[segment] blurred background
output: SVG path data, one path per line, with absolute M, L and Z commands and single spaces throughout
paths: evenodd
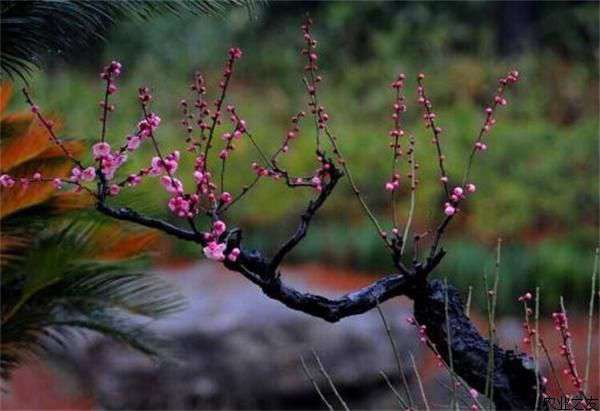
M 154 92 L 153 110 L 164 119 L 158 137 L 165 150 L 183 147 L 184 135 L 178 101 L 187 97 L 194 71 L 201 70 L 210 82 L 208 95 L 214 97 L 228 48 L 237 45 L 245 51 L 234 75 L 229 101 L 235 104 L 261 146 L 269 152 L 277 148 L 288 127 L 290 117 L 307 106 L 301 78 L 303 64 L 298 55 L 303 42 L 299 26 L 306 11 L 313 17 L 322 73 L 321 100 L 331 117 L 330 124 L 364 195 L 386 228 L 391 230 L 391 208 L 383 186 L 390 173 L 388 139 L 393 92 L 389 86 L 400 71 L 407 74 L 407 129 L 416 136 L 416 156 L 421 168 L 414 228 L 417 233 L 436 227 L 443 199 L 437 180 L 436 154 L 416 103 L 414 79 L 419 72 L 426 72 L 428 92 L 444 132 L 444 147 L 450 176 L 462 176 L 470 148 L 483 120 L 483 109 L 495 91 L 497 78 L 517 68 L 522 80 L 508 92 L 509 105 L 499 111 L 486 154 L 477 158 L 472 175 L 478 190 L 452 225 L 443 244 L 449 253 L 435 274 L 464 290 L 473 286 L 473 311 L 484 313 L 485 303 L 484 275 L 492 275 L 497 238 L 503 239 L 497 315 L 506 319 L 506 340 L 518 343 L 522 308 L 515 298 L 539 285 L 544 316 L 557 308 L 560 295 L 584 324 L 598 233 L 598 35 L 598 4 L 594 2 L 274 2 L 264 4 L 252 19 L 244 9 L 233 10 L 222 18 L 186 15 L 157 17 L 147 22 L 125 22 L 112 28 L 106 40 L 72 53 L 67 61 L 58 52 L 29 83 L 38 103 L 64 120 L 64 135 L 93 142 L 99 135 L 98 104 L 103 88 L 97 73 L 106 62 L 117 58 L 124 66 L 114 115 L 110 118 L 108 141 L 117 145 L 134 129 L 139 117 L 136 88 L 148 85 Z M 391 261 L 344 181 L 319 214 L 309 234 L 289 259 L 290 270 L 304 283 L 339 294 L 392 269 Z M 196 308 L 198 294 L 191 294 L 193 312 L 215 316 L 210 322 L 213 333 L 236 313 L 237 286 L 254 308 L 264 303 L 257 290 L 238 284 L 244 281 L 201 262 L 201 250 L 195 245 L 161 237 L 159 251 L 151 256 L 152 267 L 183 287 L 199 288 L 206 308 Z M 243 227 L 247 245 L 271 252 L 289 235 L 311 194 L 264 180 L 232 211 L 228 224 Z M 124 190 L 115 202 L 175 221 L 166 208 L 167 196 L 150 178 L 134 190 Z M 259 158 L 247 140 L 233 154 L 226 185 L 234 192 L 253 179 L 249 164 Z M 312 130 L 307 127 L 293 144 L 284 162 L 297 175 L 314 169 Z M 150 163 L 152 147 L 145 146 L 125 166 L 132 172 Z M 221 304 L 208 297 L 220 287 L 234 287 Z M 327 350 L 334 341 L 322 342 L 305 337 L 306 346 Z M 329 362 L 352 368 L 352 350 L 344 350 L 346 356 Z M 297 352 L 289 351 L 298 378 L 303 379 Z M 24 101 L 18 94 L 11 102 L 11 109 L 24 109 Z M 268 401 L 230 407 L 269 408 Z M 405 188 L 401 196 L 402 210 L 408 210 L 409 193 Z M 191 170 L 192 156 L 184 156 L 180 170 Z M 396 304 L 390 313 L 406 312 L 406 305 Z M 229 344 L 232 334 L 224 333 L 218 344 Z M 315 325 L 318 335 L 335 331 Z M 351 334 L 364 326 L 345 324 Z M 150 401 L 148 408 L 174 405 Z M 109 408 L 133 403 L 103 402 Z M 414 335 L 398 322 L 397 331 Z M 187 402 L 174 408 L 195 408 Z M 192 175 L 179 174 L 190 183 Z M 211 353 L 221 359 L 227 352 Z M 298 406 L 313 407 L 296 399 Z M 277 379 L 274 370 L 264 374 Z M 433 361 L 424 352 L 422 361 Z M 375 345 L 369 355 L 379 352 Z

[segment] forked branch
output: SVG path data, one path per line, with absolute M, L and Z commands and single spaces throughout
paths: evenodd
M 432 129 L 446 201 L 442 206 L 443 214 L 425 259 L 420 260 L 417 241 L 421 241 L 425 235 L 415 235 L 413 256 L 404 253 L 414 217 L 411 210 L 402 231 L 395 211 L 391 234 L 384 230 L 352 176 L 340 149 L 337 136 L 331 131 L 329 114 L 319 102 L 318 91 L 322 78 L 318 73 L 316 43 L 311 32 L 312 21 L 308 19 L 302 26 L 305 44 L 302 54 L 306 56 L 304 84 L 308 95 L 308 107 L 314 118 L 317 168 L 307 177 L 294 177 L 280 165 L 281 157 L 288 152 L 291 141 L 299 136 L 302 112 L 292 118 L 293 128 L 287 131 L 280 148 L 270 156 L 263 151 L 233 104 L 225 105 L 235 62 L 242 57 L 241 49 L 230 48 L 217 99 L 211 105 L 205 100 L 206 87 L 203 77 L 197 73 L 191 89 L 196 93 L 194 107 L 199 110 L 195 116 L 186 101 L 182 101 L 187 150 L 194 158 L 194 190 L 186 191 L 183 182 L 176 178 L 180 155 L 179 150 L 165 155 L 159 150 L 156 131 L 161 123 L 161 118 L 150 110 L 151 95 L 149 88 L 140 88 L 138 97 L 144 109 L 136 131 L 114 152 L 105 140 L 107 114 L 114 109 L 108 98 L 117 91 L 115 83 L 121 72 L 121 64 L 115 61 L 103 69 L 102 77 L 108 83 L 101 114 L 102 129 L 98 143 L 93 146 L 95 165 L 87 168 L 70 154 L 26 91 L 25 96 L 37 118 L 47 129 L 51 138 L 75 164 L 70 179 L 54 179 L 58 189 L 63 182 L 90 191 L 86 184 L 96 182 L 97 211 L 107 216 L 161 231 L 179 239 L 199 244 L 208 258 L 219 262 L 232 271 L 237 272 L 256 285 L 269 297 L 292 309 L 332 322 L 363 313 L 394 297 L 405 296 L 413 300 L 415 317 L 432 332 L 428 336 L 459 376 L 481 392 L 485 387 L 490 345 L 466 316 L 457 290 L 427 279 L 446 255 L 440 244 L 448 226 L 460 210 L 459 206 L 476 188 L 468 180 L 474 156 L 487 148 L 484 138 L 495 122 L 493 114 L 496 107 L 506 104 L 504 93 L 506 86 L 517 81 L 518 73 L 514 71 L 502 78 L 492 106 L 486 109 L 485 122 L 469 155 L 464 183 L 451 189 L 440 144 L 441 129 L 436 125 L 431 103 L 425 92 L 422 74 L 418 78 L 419 102 L 424 105 L 426 123 Z M 330 298 L 298 290 L 284 283 L 281 267 L 285 259 L 306 236 L 310 225 L 317 213 L 331 196 L 339 180 L 345 175 L 355 196 L 387 248 L 397 272 L 387 275 L 365 287 L 337 298 Z M 227 209 L 245 195 L 260 179 L 282 180 L 288 188 L 313 190 L 314 196 L 307 205 L 294 232 L 270 258 L 243 245 L 242 229 L 227 227 L 223 220 Z M 493 400 L 499 408 L 531 408 L 540 401 L 536 396 L 536 375 L 527 356 L 494 346 Z M 113 207 L 108 203 L 123 189 L 135 186 L 150 177 L 157 177 L 170 196 L 168 207 L 173 214 L 189 224 L 191 231 L 164 220 L 143 215 L 127 207 Z M 400 115 L 407 109 L 401 91 L 406 77 L 401 74 L 393 84 L 396 96 L 393 108 L 394 128 L 390 133 L 393 155 L 391 180 L 385 183 L 385 189 L 392 192 L 393 202 L 400 186 L 401 140 L 410 137 L 408 159 L 413 208 L 417 166 L 414 154 L 414 138 L 405 135 Z M 251 166 L 257 177 L 235 197 L 225 190 L 225 162 L 237 145 L 247 137 L 261 158 Z M 150 165 L 116 183 L 113 177 L 125 161 L 146 139 L 152 143 L 157 154 Z M 233 127 L 220 137 L 226 142 L 218 156 L 221 160 L 219 185 L 215 183 L 209 162 L 212 146 L 217 144 L 217 128 L 223 120 L 222 110 L 227 112 Z M 48 181 L 48 177 L 37 175 L 17 180 L 7 175 L 0 176 L 0 183 L 3 187 Z M 210 225 L 207 231 L 196 230 L 196 223 Z M 199 127 L 199 135 L 195 136 L 193 122 Z

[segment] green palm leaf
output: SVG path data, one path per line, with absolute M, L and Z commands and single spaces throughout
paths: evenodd
M 0 376 L 6 380 L 14 368 L 33 355 L 41 355 L 57 344 L 68 346 L 69 339 L 78 328 L 95 331 L 116 339 L 147 354 L 160 358 L 165 356 L 164 343 L 147 327 L 152 321 L 179 310 L 184 306 L 183 298 L 171 285 L 158 276 L 141 272 L 143 265 L 139 258 L 125 262 L 100 262 L 81 258 L 92 244 L 91 240 L 98 225 L 93 223 L 71 223 L 62 229 L 45 232 L 33 242 L 25 255 L 18 262 L 9 262 L 4 268 L 2 274 L 2 312 L 0 362 Z
M 179 15 L 188 13 L 216 15 L 221 16 L 229 9 L 235 7 L 245 7 L 253 16 L 261 0 L 183 0 L 161 1 L 139 0 L 89 1 L 81 0 L 28 1 L 4 0 L 0 2 L 1 38 L 0 66 L 3 78 L 7 75 L 11 77 L 19 76 L 24 80 L 34 67 L 39 67 L 49 53 L 64 54 L 75 47 L 84 45 L 94 40 L 101 40 L 113 23 L 125 19 L 138 19 L 145 20 L 157 15 L 168 13 Z

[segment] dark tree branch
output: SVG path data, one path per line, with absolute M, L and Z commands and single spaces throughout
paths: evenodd
M 414 316 L 420 324 L 427 326 L 428 336 L 442 356 L 448 361 L 445 306 L 446 292 L 448 297 L 448 321 L 452 330 L 453 367 L 456 373 L 470 385 L 480 391 L 484 391 L 489 350 L 489 341 L 481 336 L 475 326 L 464 314 L 464 308 L 457 290 L 449 286 L 447 291 L 439 280 L 426 281 L 427 275 L 439 264 L 445 253 L 442 249 L 423 265 L 418 262 L 408 274 L 390 274 L 357 291 L 335 298 L 328 298 L 315 294 L 299 291 L 285 284 L 279 275 L 273 271 L 273 265 L 258 251 L 251 251 L 243 249 L 236 262 L 227 260 L 223 263 L 226 268 L 239 273 L 260 288 L 268 297 L 280 302 L 289 308 L 317 317 L 329 322 L 337 322 L 346 317 L 362 314 L 393 297 L 404 296 L 414 300 Z M 494 402 L 500 409 L 530 409 L 534 407 L 536 392 L 536 376 L 532 360 L 524 354 L 502 349 L 494 345 Z M 128 208 L 110 208 L 100 201 L 97 205 L 98 210 L 107 216 L 157 229 L 181 239 L 203 244 L 203 235 L 177 227 L 159 219 L 144 216 Z M 241 246 L 241 232 L 235 228 L 226 234 L 228 249 Z M 290 250 L 296 245 L 305 233 L 307 223 L 301 222 L 299 229 L 303 234 L 296 234 L 285 244 L 292 243 Z M 322 193 L 323 199 L 319 201 L 320 196 L 309 205 L 313 215 L 328 195 Z
M 299 291 L 283 283 L 280 276 L 271 274 L 270 265 L 265 267 L 266 262 L 258 252 L 249 253 L 244 250 L 236 263 L 226 262 L 225 266 L 231 270 L 238 272 L 262 289 L 267 296 L 282 303 L 290 308 L 325 320 L 329 322 L 336 322 L 346 317 L 362 314 L 376 307 L 377 304 L 388 300 L 394 297 L 404 295 L 414 295 L 417 283 L 413 275 L 391 274 L 357 291 L 332 299 L 318 295 Z M 258 270 L 265 269 L 269 270 L 265 273 Z
M 414 298 L 414 314 L 418 323 L 427 327 L 427 335 L 447 363 L 449 363 L 445 307 L 446 295 L 448 300 L 448 322 L 451 332 L 451 343 L 454 371 L 471 386 L 480 392 L 484 392 L 486 383 L 490 346 L 489 341 L 481 336 L 475 326 L 464 313 L 464 307 L 457 289 L 451 286 L 446 289 L 441 280 L 428 281 L 425 287 L 420 287 Z M 536 375 L 533 359 L 522 353 L 502 349 L 494 345 L 493 401 L 498 409 L 534 409 L 536 402 Z M 540 399 L 539 404 L 545 403 Z
M 149 228 L 157 229 L 165 233 L 187 241 L 192 241 L 200 244 L 204 243 L 201 233 L 191 231 L 180 228 L 160 219 L 153 218 L 142 215 L 135 211 L 129 208 L 123 207 L 117 209 L 109 207 L 103 202 L 98 202 L 96 207 L 99 212 L 108 216 L 119 220 L 132 222 Z
M 277 269 L 287 254 L 292 251 L 297 244 L 305 237 L 310 223 L 318 210 L 325 202 L 335 187 L 337 183 L 343 174 L 331 163 L 329 161 L 329 180 L 323 187 L 317 198 L 310 201 L 307 208 L 300 218 L 300 223 L 292 237 L 287 240 L 279 249 L 271 261 L 270 267 L 273 272 Z

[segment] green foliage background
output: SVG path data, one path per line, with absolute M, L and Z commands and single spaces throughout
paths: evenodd
M 154 90 L 154 109 L 164 120 L 158 137 L 165 148 L 182 148 L 183 136 L 178 105 L 196 68 L 204 71 L 213 87 L 208 94 L 214 97 L 222 63 L 231 44 L 242 47 L 245 53 L 234 76 L 231 98 L 265 150 L 276 148 L 285 132 L 291 115 L 306 108 L 301 79 L 302 65 L 298 53 L 301 46 L 300 21 L 308 6 L 315 21 L 323 74 L 322 101 L 333 119 L 329 121 L 370 204 L 390 229 L 390 209 L 383 185 L 389 171 L 388 131 L 391 125 L 390 106 L 393 96 L 389 84 L 400 70 L 413 79 L 420 70 L 427 74 L 428 89 L 444 133 L 444 147 L 451 177 L 461 178 L 468 151 L 483 119 L 483 108 L 494 92 L 496 79 L 514 67 L 520 69 L 522 81 L 508 94 L 509 108 L 501 110 L 486 153 L 477 159 L 473 176 L 478 190 L 450 230 L 445 246 L 449 253 L 439 271 L 459 285 L 482 287 L 482 274 L 492 271 L 496 237 L 504 238 L 501 301 L 513 301 L 517 294 L 540 284 L 547 306 L 554 306 L 560 294 L 586 297 L 598 230 L 598 4 L 542 4 L 532 40 L 522 52 L 503 56 L 497 48 L 503 34 L 498 30 L 493 3 L 462 3 L 461 7 L 443 3 L 332 3 L 306 6 L 292 3 L 274 3 L 253 21 L 240 9 L 223 20 L 199 17 L 161 17 L 146 23 L 123 24 L 113 31 L 103 51 L 84 50 L 72 65 L 53 65 L 51 73 L 37 76 L 31 86 L 40 104 L 66 116 L 68 135 L 93 139 L 99 134 L 97 103 L 103 90 L 97 74 L 102 63 L 117 58 L 125 65 L 116 100 L 117 110 L 110 120 L 109 141 L 118 145 L 135 126 L 140 115 L 135 89 L 146 84 Z M 364 270 L 389 271 L 391 263 L 346 186 L 342 182 L 293 258 L 298 262 L 315 260 L 334 266 L 341 264 Z M 265 181 L 232 214 L 229 222 L 241 225 L 250 244 L 273 250 L 293 228 L 298 215 L 311 193 L 286 191 L 281 185 Z M 418 193 L 416 229 L 422 231 L 434 227 L 442 211 L 432 139 L 421 123 L 413 82 L 408 82 L 408 129 L 416 135 L 421 184 Z M 166 194 L 150 180 L 136 190 L 125 191 L 118 201 L 149 212 L 166 215 Z M 258 158 L 247 140 L 234 152 L 226 185 L 234 192 L 252 179 L 249 163 Z M 314 139 L 308 124 L 286 158 L 290 168 L 300 173 L 315 167 L 311 155 Z M 149 146 L 130 159 L 130 171 L 147 165 L 152 154 Z M 177 248 L 183 255 L 198 258 L 200 250 L 186 243 Z M 181 170 L 191 169 L 192 157 L 186 155 Z M 404 191 L 403 204 L 407 211 L 408 193 Z M 502 304 L 508 311 L 513 304 Z

